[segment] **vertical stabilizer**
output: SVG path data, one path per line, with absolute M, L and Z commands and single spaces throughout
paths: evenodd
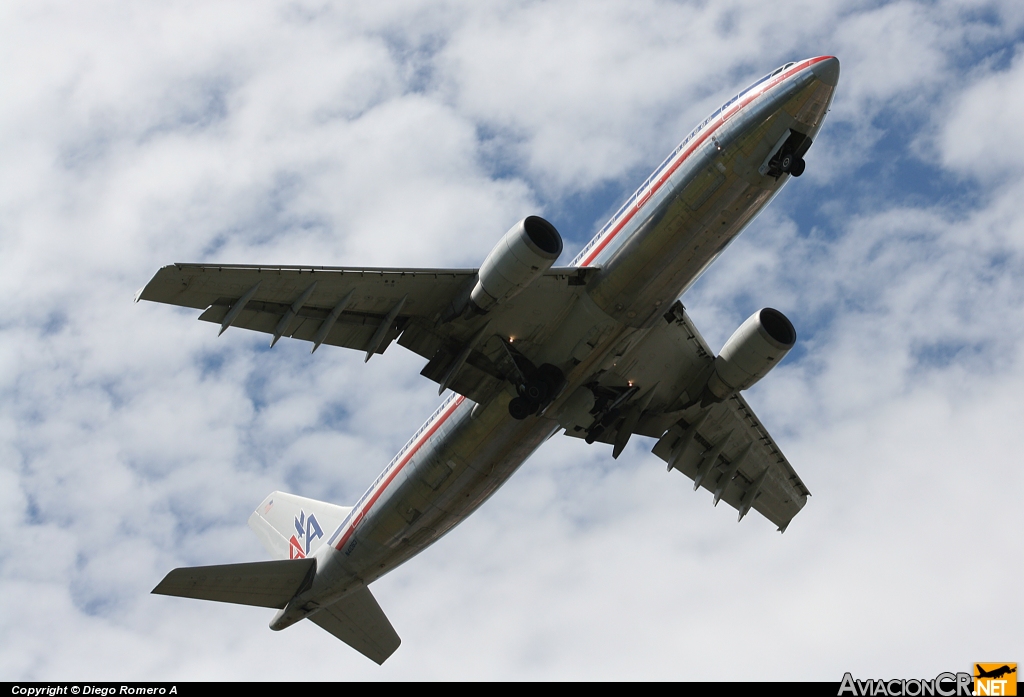
M 327 537 L 345 520 L 352 507 L 344 507 L 275 490 L 261 503 L 249 518 L 248 525 L 256 534 L 267 551 L 279 559 L 301 559 L 310 555 L 326 542 Z

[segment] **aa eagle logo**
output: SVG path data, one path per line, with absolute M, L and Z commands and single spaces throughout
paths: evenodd
M 307 515 L 300 509 L 299 515 L 295 517 L 294 522 L 296 532 L 291 537 L 289 541 L 289 559 L 301 559 L 306 557 L 309 553 L 312 541 L 323 537 L 323 531 L 314 514 Z

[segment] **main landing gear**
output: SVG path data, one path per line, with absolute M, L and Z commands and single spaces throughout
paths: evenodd
M 529 374 L 517 387 L 518 396 L 512 399 L 508 406 L 510 415 L 517 420 L 522 420 L 538 412 L 542 406 L 546 405 L 563 388 L 565 377 L 561 370 L 552 364 L 543 364 Z

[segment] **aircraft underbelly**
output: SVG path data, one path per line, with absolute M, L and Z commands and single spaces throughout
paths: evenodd
M 570 356 L 579 360 L 568 374 L 563 399 L 599 367 L 643 337 L 652 321 L 666 310 L 774 196 L 789 177 L 763 176 L 758 170 L 773 147 L 791 128 L 814 136 L 831 98 L 831 91 L 812 79 L 735 115 L 683 163 L 656 193 L 652 194 L 621 233 L 623 242 L 596 259 L 600 270 L 588 284 L 586 292 L 540 349 L 537 358 L 560 364 Z M 317 585 L 333 597 L 329 589 L 366 585 L 426 548 L 484 503 L 559 426 L 555 420 L 537 416 L 518 421 L 509 415 L 508 403 L 514 394 L 508 385 L 482 407 L 464 398 L 417 449 L 356 524 L 353 532 L 328 556 Z M 583 340 L 597 331 L 602 338 L 587 356 L 577 355 Z
M 696 149 L 649 200 L 638 199 L 638 211 L 620 233 L 625 241 L 596 260 L 603 269 L 588 283 L 588 293 L 598 306 L 616 320 L 633 327 L 646 327 L 689 287 L 788 181 L 788 175 L 777 178 L 760 174 L 759 168 L 778 141 L 791 128 L 814 137 L 830 100 L 832 90 L 815 79 L 762 102 L 753 104 L 724 123 L 715 134 Z
M 559 426 L 555 421 L 541 417 L 518 421 L 509 416 L 507 404 L 512 395 L 501 392 L 473 418 L 473 402 L 465 400 L 408 463 L 357 527 L 351 541 L 333 556 L 338 580 L 354 577 L 368 583 L 394 568 L 431 544 L 484 503 Z

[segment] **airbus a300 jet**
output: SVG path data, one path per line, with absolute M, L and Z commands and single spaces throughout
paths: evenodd
M 689 133 L 568 266 L 554 267 L 564 243 L 553 225 L 534 215 L 514 224 L 476 269 L 382 268 L 176 264 L 161 268 L 135 298 L 200 309 L 200 320 L 269 334 L 271 347 L 282 337 L 364 351 L 366 361 L 395 343 L 427 359 L 421 374 L 450 394 L 352 506 L 341 506 L 274 491 L 255 510 L 248 523 L 275 561 L 173 569 L 153 593 L 276 608 L 270 628 L 278 631 L 307 618 L 379 664 L 397 649 L 401 641 L 369 590 L 369 584 L 429 546 L 485 502 L 539 446 L 557 433 L 609 445 L 616 459 L 634 434 L 657 439 L 652 452 L 709 496 L 736 509 L 740 520 L 752 509 L 784 531 L 805 504 L 809 491 L 741 394 L 776 366 L 796 342 L 794 326 L 778 309 L 764 308 L 745 320 L 716 355 L 693 325 L 679 298 L 786 183 L 804 172 L 805 156 L 827 115 L 840 74 L 838 59 L 824 55 L 779 67 L 729 100 Z

